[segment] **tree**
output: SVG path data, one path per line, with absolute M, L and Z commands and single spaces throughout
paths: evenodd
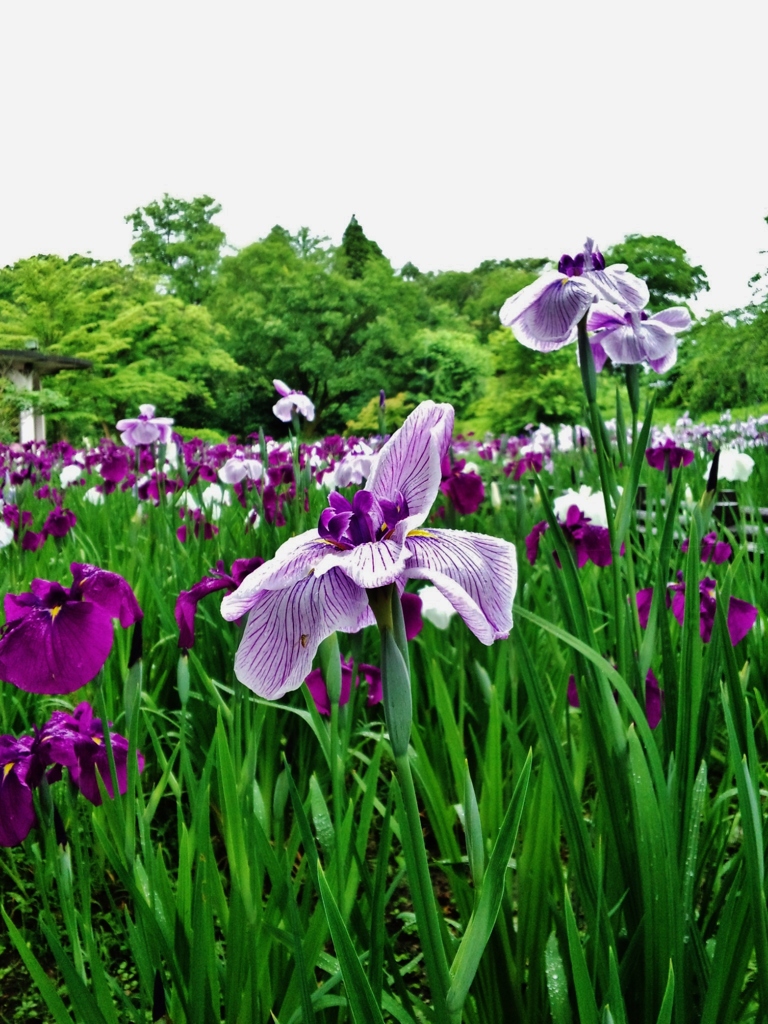
M 331 240 L 326 236 L 312 236 L 308 227 L 302 226 L 299 230 L 296 235 L 288 236 L 293 249 L 300 258 L 306 258 L 314 254 Z
M 169 292 L 187 303 L 199 304 L 204 301 L 210 290 L 221 259 L 221 250 L 225 243 L 225 233 L 212 220 L 221 210 L 221 206 L 206 194 L 189 201 L 169 196 L 166 192 L 160 202 L 155 201 L 134 211 L 125 217 L 126 222 L 131 224 L 134 241 L 130 250 L 135 262 L 160 278 Z
M 756 304 L 765 302 L 768 297 L 768 270 L 760 272 L 756 272 L 748 281 L 752 289 L 753 295 L 753 302 Z M 768 255 L 767 250 L 761 250 L 759 254 L 763 256 Z M 768 216 L 763 218 L 766 224 L 768 224 Z
M 445 271 L 423 275 L 419 279 L 432 299 L 449 305 L 457 313 L 467 318 L 478 332 L 480 341 L 484 343 L 499 326 L 498 313 L 505 300 L 512 294 L 533 281 L 547 263 L 547 259 L 529 259 L 515 260 L 486 260 L 470 272 Z
M 716 410 L 754 405 L 768 401 L 768 304 L 748 308 L 736 314 L 714 313 L 692 328 L 690 336 L 680 349 L 679 361 L 674 372 L 674 383 L 669 402 L 688 408 L 693 416 Z
M 183 424 L 201 428 L 212 414 L 214 392 L 230 386 L 241 370 L 223 347 L 227 333 L 203 307 L 187 305 L 174 296 L 157 294 L 153 281 L 138 268 L 76 256 L 66 261 L 55 255 L 24 260 L 0 272 L 0 347 L 21 348 L 31 342 L 47 353 L 79 357 L 93 361 L 92 370 L 58 373 L 48 391 L 48 422 L 52 438 L 63 433 L 73 438 L 112 430 L 116 420 L 145 402 L 153 403 Z
M 113 318 L 129 301 L 146 301 L 155 294 L 151 281 L 114 261 L 99 262 L 91 258 L 75 255 L 66 260 L 54 255 L 43 255 L 20 261 L 0 272 L 0 347 L 21 348 L 31 345 L 45 351 L 67 352 L 72 334 L 86 325 Z
M 400 276 L 406 280 L 416 280 L 422 276 L 421 272 L 417 266 L 410 261 L 409 261 L 400 269 Z
M 482 395 L 486 381 L 492 373 L 492 359 L 487 347 L 479 343 L 477 335 L 470 325 L 459 321 L 445 326 L 420 330 L 415 338 L 415 361 L 410 389 L 420 401 L 429 398 L 437 402 L 448 402 L 461 412 L 466 409 Z
M 509 328 L 501 327 L 489 337 L 488 347 L 493 358 L 494 375 L 488 383 L 485 397 L 478 402 L 474 410 L 480 422 L 496 433 L 518 433 L 529 423 L 543 422 L 552 424 L 577 422 L 582 413 L 583 403 L 583 388 L 574 345 L 569 345 L 555 352 L 543 353 L 528 349 L 517 341 Z
M 707 275 L 701 266 L 694 266 L 689 261 L 685 250 L 673 240 L 658 235 L 646 236 L 632 234 L 625 236 L 624 241 L 608 249 L 604 254 L 608 263 L 625 263 L 630 271 L 646 281 L 650 292 L 649 308 L 654 311 L 689 300 L 701 292 L 710 290 Z
M 367 238 L 354 213 L 344 232 L 340 249 L 340 255 L 343 261 L 342 265 L 347 275 L 354 279 L 362 278 L 366 263 L 373 258 L 384 259 L 383 253 L 376 242 Z
M 343 251 L 318 247 L 302 258 L 284 229 L 275 227 L 266 238 L 223 260 L 217 284 L 207 305 L 229 332 L 229 350 L 238 363 L 250 369 L 237 390 L 219 397 L 219 412 L 222 428 L 234 423 L 238 433 L 247 433 L 260 427 L 278 429 L 271 412 L 275 399 L 271 379 L 278 378 L 308 394 L 316 406 L 316 419 L 310 428 L 322 433 L 341 429 L 381 387 L 393 395 L 409 386 L 414 364 L 414 336 L 431 321 L 431 305 L 419 286 L 395 276 L 387 259 L 368 259 L 360 277 L 349 277 L 347 256 Z

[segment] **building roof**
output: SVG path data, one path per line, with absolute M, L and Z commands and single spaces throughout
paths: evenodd
M 28 374 L 35 372 L 40 376 L 53 374 L 63 370 L 90 369 L 93 365 L 91 361 L 62 355 L 44 353 L 36 349 L 0 349 L 0 373 L 12 369 Z

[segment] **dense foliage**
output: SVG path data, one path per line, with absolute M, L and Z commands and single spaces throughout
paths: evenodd
M 133 231 L 132 266 L 84 257 L 35 256 L 0 270 L 0 348 L 29 348 L 92 360 L 94 369 L 46 378 L 42 392 L 19 395 L 5 383 L 0 391 L 0 432 L 9 441 L 16 433 L 19 404 L 32 404 L 47 413 L 50 438 L 92 436 L 148 400 L 162 406 L 183 428 L 246 436 L 271 422 L 274 377 L 308 393 L 316 407 L 315 432 L 344 432 L 382 390 L 407 396 L 403 411 L 425 397 L 453 403 L 466 429 L 517 431 L 529 422 L 575 422 L 583 412 L 574 345 L 546 360 L 515 344 L 511 330 L 499 326 L 498 312 L 504 301 L 551 265 L 543 258 L 490 260 L 471 271 L 422 272 L 409 262 L 398 273 L 353 215 L 337 248 L 302 227 L 295 235 L 278 225 L 264 238 L 234 253 L 214 219 L 220 208 L 209 195 L 186 201 L 166 195 L 127 216 Z M 766 304 L 728 316 L 713 313 L 682 339 L 680 363 L 670 372 L 666 400 L 697 412 L 768 399 L 764 365 Z M 664 237 L 631 235 L 606 253 L 649 281 L 652 309 L 685 302 L 709 286 L 703 269 L 690 263 L 682 246 Z
M 143 611 L 142 627 L 115 628 L 112 651 L 98 677 L 70 694 L 32 693 L 2 681 L 0 795 L 4 812 L 18 795 L 18 746 L 9 760 L 8 743 L 87 701 L 112 728 L 77 738 L 85 752 L 111 746 L 120 798 L 98 800 L 95 770 L 89 798 L 69 766 L 38 784 L 36 819 L 25 839 L 0 847 L 0 1016 L 9 1021 L 108 1022 L 379 1024 L 614 1021 L 626 1024 L 752 1024 L 768 997 L 768 920 L 762 891 L 766 860 L 760 801 L 767 782 L 766 528 L 754 510 L 768 487 L 768 419 L 649 430 L 642 437 L 610 435 L 608 472 L 622 488 L 609 565 L 588 539 L 611 531 L 553 513 L 579 501 L 593 518 L 606 511 L 589 430 L 556 438 L 544 427 L 517 437 L 453 442 L 446 478 L 425 531 L 449 524 L 516 544 L 520 574 L 511 636 L 484 647 L 456 615 L 429 616 L 422 581 L 408 583 L 423 600 L 424 626 L 410 643 L 414 722 L 408 754 L 429 854 L 429 880 L 441 908 L 439 937 L 466 1002 L 450 1015 L 434 1010 L 408 857 L 406 812 L 381 706 L 370 702 L 370 679 L 326 717 L 308 685 L 274 703 L 260 699 L 233 678 L 233 661 L 242 630 L 217 610 L 236 559 L 271 558 L 283 541 L 317 524 L 330 483 L 365 477 L 381 437 L 367 443 L 330 437 L 302 445 L 168 444 L 131 450 L 105 440 L 84 451 L 65 445 L 0 448 L 4 503 L 0 582 L 4 593 L 26 594 L 33 578 L 71 583 L 69 563 L 97 565 L 128 580 Z M 732 445 L 731 467 L 754 462 L 720 510 L 704 492 L 711 447 Z M 339 649 L 364 670 L 383 665 L 374 628 L 338 638 Z M 173 605 L 203 577 L 194 638 L 182 642 Z M 732 598 L 751 609 L 749 628 L 734 640 L 723 610 Z M 233 486 L 224 468 L 245 458 L 263 470 Z M 456 483 L 481 478 L 471 509 L 459 507 Z M 654 587 L 657 594 L 641 618 L 637 597 Z M 317 673 L 330 684 L 330 658 L 320 654 Z M 73 596 L 56 620 L 84 607 Z M 40 628 L 50 629 L 55 615 L 39 611 Z M 681 614 L 679 571 L 689 585 Z M 140 775 L 130 754 L 138 748 L 145 757 Z M 648 701 L 646 669 L 659 684 Z M 539 530 L 537 558 L 525 537 Z M 669 458 L 673 450 L 686 453 L 678 469 Z

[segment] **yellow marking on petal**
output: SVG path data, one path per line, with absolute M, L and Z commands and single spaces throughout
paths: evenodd
M 320 542 L 333 547 L 339 550 L 346 550 L 345 546 L 327 538 L 318 538 Z
M 62 606 L 56 606 L 48 610 L 51 617 L 54 621 L 56 617 L 60 611 Z
M 9 762 L 4 766 L 3 773 L 3 778 L 7 777 L 7 776 L 14 767 L 14 762 Z
M 408 532 L 407 537 L 432 537 L 433 533 L 429 531 L 420 529 L 416 529 Z
M 94 737 L 91 737 L 93 742 L 98 745 L 101 745 L 102 740 L 96 736 L 92 736 Z
M 387 530 L 388 532 L 389 528 L 385 521 L 381 525 L 380 529 L 386 532 Z

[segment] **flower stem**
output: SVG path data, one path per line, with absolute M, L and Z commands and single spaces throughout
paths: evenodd
M 596 377 L 593 358 L 587 332 L 587 319 L 586 315 L 579 321 L 577 329 L 580 366 L 590 414 L 590 423 L 597 456 L 599 474 L 604 497 L 612 558 L 611 563 L 613 579 L 613 602 L 614 622 L 620 671 L 623 676 L 627 678 L 628 660 L 627 637 L 624 627 L 624 609 L 622 599 L 621 570 L 619 562 L 620 546 L 617 541 L 614 516 L 618 501 L 618 495 L 607 452 L 602 421 L 596 399 Z
M 639 377 L 639 364 L 627 364 L 625 367 L 625 377 L 626 385 L 632 417 L 632 440 L 633 452 L 637 439 L 637 432 L 640 396 Z
M 408 754 L 394 758 L 401 793 L 405 818 L 400 824 L 408 877 L 417 925 L 437 1019 L 442 1024 L 459 1024 L 462 1015 L 449 1014 L 446 1004 L 446 996 L 451 983 L 446 955 L 442 940 L 436 903 L 430 876 L 415 789 Z
M 409 742 L 412 720 L 410 667 L 400 598 L 396 587 L 390 586 L 368 591 L 369 601 L 379 627 L 381 646 L 381 664 L 384 714 L 395 763 L 401 801 L 400 829 L 415 916 L 434 1006 L 436 1024 L 461 1024 L 461 1009 L 449 1013 L 446 1002 L 451 979 L 441 933 L 437 906 L 431 881 L 418 804 L 409 760 Z

